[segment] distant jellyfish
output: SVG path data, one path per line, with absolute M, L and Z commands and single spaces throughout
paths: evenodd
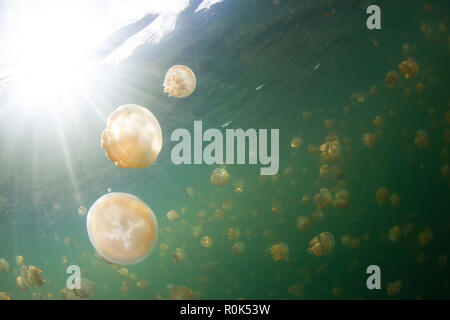
M 129 272 L 127 268 L 123 268 L 123 267 L 119 269 L 118 268 L 117 273 L 123 278 L 124 278 L 128 276 L 128 272 Z
M 223 220 L 225 216 L 225 212 L 224 211 L 220 209 L 216 209 L 214 214 L 215 218 L 219 220 Z
M 331 205 L 333 199 L 331 193 L 328 189 L 324 188 L 321 188 L 319 192 L 315 195 L 314 199 L 318 208 L 324 208 Z
M 328 129 L 330 129 L 334 124 L 334 120 L 332 119 L 327 119 L 323 121 L 324 127 Z
M 201 226 L 195 226 L 193 229 L 193 236 L 195 237 L 199 237 L 201 234 L 203 230 Z
M 289 287 L 287 291 L 288 291 L 288 293 L 297 297 L 302 297 L 304 293 L 304 287 L 303 285 L 299 283 L 295 283 L 295 284 Z
M 291 148 L 299 148 L 302 144 L 303 141 L 301 137 L 295 137 L 293 138 L 292 139 L 290 144 L 291 146 Z
M 302 232 L 303 231 L 307 230 L 310 226 L 311 224 L 310 220 L 307 216 L 303 215 L 302 215 L 298 217 L 297 218 L 296 222 L 297 228 L 297 230 Z
M 374 126 L 380 128 L 382 128 L 384 123 L 384 119 L 380 116 L 376 116 L 373 121 Z
M 398 280 L 387 284 L 387 295 L 390 296 L 394 296 L 399 294 L 402 288 L 402 281 L 400 280 Z
M 278 261 L 283 260 L 287 260 L 289 256 L 289 248 L 287 244 L 285 243 L 279 243 L 272 245 L 269 249 L 269 250 L 272 255 L 273 260 Z
M 138 275 L 135 273 L 131 273 L 130 275 L 130 279 L 134 281 L 137 281 L 138 279 Z
M 418 236 L 418 238 L 420 246 L 424 246 L 426 245 L 433 240 L 433 233 L 431 228 L 425 228 L 424 231 L 420 232 Z
M 349 247 L 351 247 L 352 243 L 352 239 L 350 235 L 348 234 L 344 234 L 341 238 L 341 242 L 344 246 Z
M 417 147 L 422 148 L 428 147 L 430 143 L 430 139 L 425 131 L 421 130 L 418 130 L 416 133 L 416 138 L 415 136 L 414 143 L 415 143 Z
M 194 90 L 196 86 L 196 79 L 195 75 L 191 69 L 186 66 L 182 65 L 175 65 L 170 68 L 167 72 L 165 76 L 164 83 L 164 93 L 166 93 L 170 96 L 172 96 L 180 98 L 184 98 L 190 95 Z
M 204 236 L 203 238 L 202 236 L 201 242 L 200 240 L 202 247 L 203 245 L 206 249 L 207 248 L 211 247 L 213 243 L 212 239 L 208 236 Z
M 395 193 L 391 195 L 390 199 L 391 205 L 395 207 L 399 205 L 400 201 L 400 198 L 398 194 L 396 193 Z
M 310 111 L 306 111 L 302 112 L 302 118 L 305 120 L 309 120 L 311 118 L 312 112 Z
M 8 214 L 9 209 L 10 205 L 9 200 L 5 197 L 0 195 L 0 213 L 2 212 L 6 214 Z
M 176 249 L 171 255 L 171 257 L 175 264 L 176 262 L 177 264 L 185 260 L 186 260 L 186 256 L 184 252 L 181 248 L 176 248 Z
M 194 293 L 190 288 L 183 286 L 176 286 L 172 288 L 170 294 L 170 300 L 193 300 L 195 297 Z
M 241 235 L 241 233 L 239 229 L 237 228 L 230 228 L 227 234 L 229 239 L 233 241 L 238 241 Z
M 0 270 L 5 272 L 9 272 L 9 267 L 10 267 L 8 262 L 3 258 L 1 258 L 0 261 Z
M 65 242 L 66 246 L 69 246 L 69 248 L 72 244 L 72 239 L 66 236 L 64 239 L 64 244 Z
M 87 226 L 89 238 L 93 246 L 100 255 L 108 261 L 120 265 L 129 265 L 138 263 L 144 260 L 152 251 L 156 244 L 158 236 L 158 225 L 157 220 L 153 212 L 142 200 L 131 194 L 114 192 L 106 194 L 99 198 L 91 207 L 87 215 Z
M 318 209 L 316 211 L 312 213 L 312 217 L 311 215 L 312 220 L 316 222 L 322 220 L 324 218 L 324 214 L 322 210 Z
M 343 288 L 339 286 L 337 286 L 333 288 L 332 291 L 333 296 L 337 297 L 341 297 L 343 294 Z
M 328 255 L 333 251 L 335 246 L 335 242 L 334 238 L 332 234 L 328 232 L 321 232 L 319 235 L 314 237 L 309 243 L 310 247 L 308 248 L 308 252 L 315 255 L 316 256 L 323 256 Z
M 409 58 L 409 59 L 403 61 L 399 64 L 399 68 L 403 75 L 406 79 L 409 79 L 417 75 L 418 71 L 419 71 L 419 67 L 417 63 L 413 58 Z
M 377 137 L 375 134 L 371 133 L 366 133 L 362 135 L 361 139 L 364 145 L 368 147 L 372 147 L 376 144 L 377 138 Z
M 78 209 L 78 214 L 82 216 L 84 216 L 86 214 L 87 210 L 84 206 L 80 206 Z
M 16 279 L 16 284 L 18 288 L 24 291 L 27 291 L 28 289 L 28 287 L 26 283 L 22 277 L 20 276 L 19 275 Z
M 161 150 L 163 141 L 161 128 L 159 122 L 149 110 L 141 106 L 133 104 L 127 104 L 118 107 L 108 117 L 106 129 L 103 131 L 101 145 L 110 161 L 120 168 L 145 168 L 150 166 L 156 161 Z
M 186 195 L 190 198 L 193 198 L 195 195 L 195 191 L 194 187 L 189 187 L 185 189 L 185 191 Z
M 312 199 L 310 195 L 308 194 L 304 195 L 303 194 L 301 201 L 301 202 L 305 204 L 311 202 Z
M 218 186 L 224 186 L 229 180 L 230 176 L 226 169 L 224 168 L 217 168 L 213 170 L 213 171 L 210 178 L 213 185 Z
M 389 191 L 386 187 L 382 186 L 383 187 L 379 187 L 376 192 L 376 200 L 379 205 L 384 205 L 384 204 L 387 200 L 389 195 Z
M 336 192 L 335 197 L 335 198 L 333 201 L 333 206 L 337 208 L 344 208 L 348 207 L 349 204 L 350 194 L 346 189 L 340 189 Z
M 398 83 L 401 76 L 395 71 L 392 70 L 388 72 L 385 78 L 385 81 L 387 85 L 389 88 L 393 88 L 397 86 Z
M 169 221 L 173 222 L 177 220 L 179 216 L 177 212 L 176 211 L 172 209 L 173 210 L 169 210 L 167 214 L 167 217 Z
M 63 300 L 79 300 L 80 298 L 75 294 L 73 290 L 70 290 L 66 288 L 64 288 L 59 291 L 60 295 Z
M 137 287 L 141 290 L 145 290 L 149 288 L 150 286 L 150 282 L 147 280 L 139 280 L 136 284 Z
M 0 301 L 11 300 L 11 298 L 4 292 L 0 292 Z
M 233 244 L 232 249 L 232 253 L 236 255 L 240 255 L 241 254 L 245 251 L 246 247 L 244 243 L 242 242 L 237 242 Z
M 399 226 L 395 225 L 395 226 L 391 228 L 388 234 L 388 236 L 389 240 L 393 242 L 397 241 L 401 238 L 402 232 Z
M 337 140 L 332 140 L 326 142 L 320 146 L 320 155 L 323 161 L 336 161 L 340 159 L 342 152 L 342 147 L 339 141 Z
M 73 290 L 75 294 L 79 297 L 83 299 L 87 299 L 92 297 L 94 294 L 96 285 L 95 284 L 95 283 L 87 279 L 83 278 L 81 278 L 80 283 L 80 287 L 79 289 L 75 288 Z

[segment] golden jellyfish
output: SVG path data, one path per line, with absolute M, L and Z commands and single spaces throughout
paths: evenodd
M 119 275 L 120 276 L 123 278 L 127 277 L 128 275 L 128 269 L 124 268 L 121 268 L 117 270 L 117 272 Z
M 131 273 L 130 275 L 130 279 L 134 281 L 137 281 L 138 279 L 138 275 L 135 273 Z
M 394 242 L 399 240 L 402 234 L 402 232 L 399 226 L 395 225 L 395 226 L 391 228 L 388 234 L 388 237 L 390 241 Z
M 441 167 L 441 174 L 442 178 L 446 179 L 447 178 L 449 177 L 450 173 L 450 168 L 449 164 L 446 164 Z
M 379 205 L 383 205 L 387 200 L 389 195 L 389 191 L 386 187 L 382 186 L 383 187 L 379 187 L 376 192 L 376 200 Z
M 327 177 L 329 175 L 330 171 L 329 165 L 325 164 L 321 166 L 319 170 L 319 176 L 322 177 Z
M 184 252 L 181 248 L 176 248 L 174 252 L 171 255 L 171 257 L 175 264 L 176 262 L 177 264 L 185 260 L 186 260 L 186 256 Z
M 106 260 L 119 265 L 129 265 L 138 263 L 144 260 L 152 251 L 157 243 L 158 233 L 158 225 L 157 220 L 152 210 L 141 200 L 137 197 L 131 194 L 114 192 L 106 194 L 101 197 L 93 204 L 88 213 L 87 218 L 87 226 L 89 238 L 93 246 L 100 255 Z
M 194 293 L 190 288 L 183 286 L 175 286 L 171 289 L 170 296 L 170 300 L 193 300 L 195 297 Z
M 438 257 L 437 262 L 437 266 L 441 268 L 445 267 L 447 263 L 448 258 L 446 254 L 442 254 Z
M 293 138 L 292 139 L 290 143 L 291 147 L 292 148 L 299 148 L 302 144 L 303 141 L 301 137 L 295 137 Z
M 193 198 L 195 195 L 195 191 L 194 187 L 189 187 L 185 189 L 185 191 L 186 195 L 190 198 Z
M 147 280 L 139 280 L 136 284 L 136 285 L 139 289 L 144 290 L 148 289 L 150 286 L 150 282 Z
M 18 288 L 24 291 L 27 291 L 28 289 L 28 287 L 26 283 L 22 277 L 20 276 L 19 275 L 16 279 L 16 284 Z
M 195 226 L 193 229 L 193 236 L 195 237 L 199 237 L 201 234 L 203 230 L 201 226 Z
M 310 195 L 306 194 L 307 195 L 303 195 L 301 200 L 304 204 L 308 203 L 312 201 L 312 197 Z
M 400 76 L 396 71 L 392 70 L 388 72 L 385 78 L 385 81 L 387 85 L 389 88 L 393 88 L 397 86 L 398 82 L 399 82 Z
M 378 95 L 378 89 L 376 85 L 372 85 L 371 87 L 370 85 L 369 92 L 372 96 L 374 96 Z
M 304 120 L 308 120 L 310 119 L 312 114 L 311 111 L 306 111 L 302 112 L 302 117 Z
M 368 147 L 373 147 L 375 144 L 377 140 L 377 136 L 375 134 L 371 133 L 366 133 L 364 134 L 363 134 L 361 139 L 364 145 Z
M 60 295 L 63 300 L 78 300 L 81 299 L 77 296 L 75 294 L 73 290 L 70 290 L 66 288 L 64 288 L 59 291 Z
M 327 119 L 323 121 L 324 127 L 328 129 L 330 129 L 334 124 L 334 120 L 332 119 Z
M 87 210 L 84 206 L 80 206 L 78 209 L 78 214 L 82 216 L 84 216 L 86 214 Z
M 73 290 L 75 294 L 79 297 L 83 299 L 87 299 L 92 297 L 94 294 L 96 285 L 95 284 L 95 283 L 87 279 L 83 278 L 81 278 L 80 283 L 80 287 L 79 289 L 75 288 Z
M 45 282 L 41 274 L 42 270 L 41 270 L 37 267 L 30 265 L 29 268 L 28 267 L 30 277 L 29 278 L 33 284 L 39 287 L 41 287 L 44 283 Z
M 332 140 L 326 142 L 320 146 L 320 155 L 323 161 L 336 161 L 340 159 L 342 151 L 342 147 L 339 141 L 337 140 Z
M 336 297 L 341 297 L 343 294 L 343 288 L 339 286 L 337 286 L 332 289 L 332 295 Z
M 341 238 L 341 242 L 344 246 L 349 247 L 351 247 L 352 243 L 352 239 L 350 235 L 348 234 L 344 234 Z
M 311 224 L 310 220 L 307 216 L 303 215 L 298 217 L 297 216 L 296 222 L 297 226 L 297 230 L 302 232 L 303 231 L 307 230 L 310 226 Z
M 302 297 L 304 293 L 304 286 L 302 284 L 298 283 L 296 283 L 288 288 L 288 293 L 297 297 Z
M 246 247 L 244 243 L 242 242 L 237 242 L 233 244 L 232 249 L 232 253 L 236 255 L 240 255 L 241 254 L 245 251 Z
M 433 233 L 431 229 L 432 228 L 425 228 L 424 231 L 420 232 L 418 236 L 418 238 L 420 246 L 424 246 L 426 245 L 433 240 Z
M 328 255 L 334 250 L 335 246 L 335 240 L 332 234 L 328 232 L 321 232 L 319 235 L 314 237 L 309 243 L 310 247 L 308 248 L 308 252 L 315 255 L 316 256 L 323 256 Z
M 223 186 L 229 182 L 230 176 L 226 169 L 224 168 L 217 168 L 215 169 L 214 169 L 211 175 L 210 179 L 213 185 L 218 186 Z
M 64 244 L 65 242 L 66 246 L 70 247 L 72 244 L 72 239 L 66 236 L 64 239 Z
M 155 116 L 147 109 L 141 106 L 133 104 L 128 104 L 117 107 L 108 117 L 106 129 L 103 131 L 101 145 L 110 161 L 120 168 L 145 168 L 150 166 L 156 161 L 161 150 L 163 141 L 161 128 L 159 123 Z
M 400 280 L 398 280 L 387 284 L 387 295 L 390 296 L 394 296 L 399 294 L 402 288 L 402 281 Z
M 195 75 L 191 69 L 186 66 L 182 65 L 175 65 L 170 68 L 167 72 L 165 76 L 164 83 L 164 93 L 167 93 L 170 98 L 172 96 L 180 98 L 184 98 L 190 95 L 194 90 L 196 86 L 196 79 Z
M 318 154 L 320 150 L 319 151 L 319 147 L 313 144 L 309 144 L 311 145 L 308 145 L 307 149 L 310 154 L 310 155 L 314 156 Z
M 391 195 L 390 199 L 391 205 L 395 207 L 399 205 L 400 203 L 400 198 L 398 194 L 396 193 L 395 193 Z
M 177 212 L 176 211 L 172 209 L 173 210 L 168 211 L 167 216 L 168 220 L 172 222 L 176 221 L 177 220 L 179 216 Z
M 237 228 L 230 228 L 227 234 L 229 239 L 233 241 L 238 241 L 241 235 L 241 233 L 239 229 Z
M 200 240 L 202 246 L 206 247 L 207 248 L 211 247 L 213 243 L 212 239 L 208 236 L 204 236 L 203 238 L 202 236 L 201 242 Z
M 237 183 L 233 183 L 232 188 L 233 186 L 233 191 L 239 194 L 243 193 L 244 191 L 244 181 L 242 180 L 238 181 Z
M 331 205 L 333 199 L 331 193 L 328 189 L 324 188 L 321 188 L 319 192 L 319 193 L 316 194 L 314 199 L 318 208 L 324 208 Z
M 416 138 L 415 136 L 414 143 L 415 143 L 417 147 L 422 148 L 428 147 L 430 143 L 430 140 L 426 132 L 422 130 L 418 130 L 416 133 Z
M 11 298 L 4 292 L 0 292 L 0 301 L 11 300 Z
M 419 67 L 417 63 L 413 58 L 409 58 L 409 59 L 403 61 L 399 64 L 399 68 L 403 75 L 406 79 L 409 79 L 417 75 L 418 71 L 419 71 Z
M 336 192 L 335 197 L 335 198 L 333 201 L 333 206 L 337 208 L 344 208 L 348 207 L 349 204 L 350 194 L 346 189 L 340 189 Z
M 3 258 L 1 258 L 0 261 L 0 270 L 4 272 L 9 272 L 9 267 L 10 267 L 8 262 Z
M 313 212 L 311 219 L 316 222 L 322 220 L 324 217 L 324 212 L 319 209 L 317 209 L 315 212 Z
M 272 245 L 269 249 L 272 256 L 273 260 L 277 261 L 284 260 L 288 260 L 289 258 L 289 248 L 287 244 L 285 243 L 279 243 Z
M 225 216 L 225 214 L 223 210 L 219 209 L 217 209 L 214 214 L 215 218 L 219 220 L 223 220 Z

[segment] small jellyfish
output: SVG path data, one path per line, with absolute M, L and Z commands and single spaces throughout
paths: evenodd
M 240 237 L 241 233 L 239 229 L 237 228 L 230 228 L 227 234 L 229 239 L 233 241 L 238 241 Z
M 215 218 L 219 220 L 223 220 L 225 216 L 225 212 L 224 211 L 220 209 L 216 209 L 214 214 Z
M 92 297 L 94 294 L 96 285 L 95 284 L 95 283 L 87 279 L 83 278 L 81 278 L 80 283 L 80 287 L 79 289 L 75 288 L 73 290 L 75 294 L 79 297 L 83 299 L 87 299 Z
M 364 145 L 368 147 L 372 147 L 376 144 L 377 138 L 377 137 L 375 134 L 371 133 L 366 133 L 364 134 L 363 134 L 361 139 Z
M 84 206 L 80 206 L 78 209 L 78 214 L 82 216 L 84 216 L 86 214 L 87 210 Z
M 312 114 L 311 111 L 306 111 L 302 112 L 302 117 L 304 120 L 308 120 L 310 119 Z
M 189 187 L 185 189 L 185 191 L 186 195 L 190 198 L 193 198 L 195 195 L 195 191 L 194 187 Z
M 317 209 L 315 212 L 313 212 L 311 219 L 316 222 L 322 220 L 324 217 L 324 212 L 319 209 Z
M 302 232 L 303 231 L 307 230 L 310 227 L 311 223 L 308 217 L 304 215 L 297 217 L 296 222 L 297 226 L 297 230 Z
M 398 194 L 396 193 L 395 193 L 391 195 L 390 200 L 392 206 L 397 207 L 400 203 L 400 198 Z
M 329 175 L 330 171 L 329 165 L 325 164 L 321 166 L 319 170 L 319 176 L 322 177 L 327 177 Z
M 302 144 L 303 141 L 301 137 L 294 137 L 291 141 L 290 146 L 291 144 L 291 148 L 295 148 L 293 149 L 299 148 Z
M 1 258 L 0 261 L 0 270 L 5 272 L 9 272 L 9 263 L 3 258 Z
M 396 87 L 399 81 L 400 77 L 398 73 L 396 71 L 392 70 L 388 72 L 385 78 L 385 81 L 387 85 L 389 88 L 393 88 Z
M 331 193 L 328 189 L 324 188 L 321 188 L 319 192 L 315 195 L 314 199 L 318 208 L 324 208 L 331 205 L 333 199 Z
M 176 221 L 177 220 L 179 216 L 177 212 L 176 211 L 172 209 L 173 210 L 168 211 L 167 216 L 168 220 L 172 222 Z
M 195 226 L 193 229 L 193 236 L 195 237 L 199 237 L 201 234 L 203 230 L 201 226 Z
M 337 286 L 332 289 L 332 295 L 336 297 L 341 297 L 343 294 L 343 288 L 339 286 Z
M 0 212 L 4 212 L 4 213 L 8 214 L 9 208 L 10 207 L 9 200 L 5 197 L 0 195 Z
M 350 235 L 348 234 L 344 234 L 341 238 L 341 242 L 344 246 L 349 247 L 351 247 L 352 243 L 352 239 Z
M 333 235 L 328 232 L 321 232 L 319 235 L 314 237 L 309 243 L 310 247 L 308 248 L 308 252 L 315 255 L 316 256 L 324 256 L 330 254 L 334 249 L 335 245 L 335 241 Z
M 418 130 L 416 133 L 416 136 L 414 140 L 415 145 L 420 148 L 424 148 L 429 146 L 430 142 L 430 140 L 426 132 L 422 130 Z
M 298 298 L 303 296 L 304 292 L 304 287 L 303 285 L 299 283 L 295 283 L 295 284 L 289 287 L 287 291 L 288 291 L 289 294 L 293 295 Z
M 348 207 L 349 204 L 350 194 L 346 189 L 340 189 L 336 192 L 335 197 L 335 198 L 333 201 L 333 206 L 337 208 L 344 208 Z
M 67 244 L 65 245 L 69 247 L 72 246 L 72 239 L 66 236 L 64 239 L 64 243 Z
M 162 147 L 162 132 L 159 122 L 149 110 L 141 106 L 132 104 L 128 104 L 117 107 L 108 117 L 106 129 L 103 131 L 101 145 L 110 161 L 120 168 L 145 168 L 151 166 L 157 159 Z
M 224 168 L 217 168 L 213 170 L 213 171 L 210 178 L 213 185 L 218 186 L 224 186 L 229 181 L 230 177 L 230 176 L 226 169 Z
M 419 67 L 417 63 L 413 58 L 409 58 L 409 59 L 403 61 L 399 64 L 399 68 L 403 75 L 406 79 L 409 79 L 417 75 L 418 71 L 419 71 Z
M 175 264 L 176 262 L 177 264 L 185 260 L 186 258 L 186 256 L 184 252 L 181 248 L 176 248 L 174 252 L 171 255 L 171 257 Z
M 239 241 L 239 242 L 234 243 L 232 247 L 232 253 L 236 255 L 240 255 L 241 254 L 245 251 L 246 247 L 244 243 Z
M 144 290 L 148 289 L 150 286 L 150 282 L 147 280 L 139 280 L 136 284 L 136 285 L 139 289 Z
M 193 300 L 195 297 L 194 293 L 190 288 L 183 286 L 174 286 L 170 291 L 170 300 Z
M 437 262 L 437 266 L 441 268 L 445 267 L 447 263 L 448 258 L 446 254 L 442 254 L 438 257 Z
M 334 120 L 330 119 L 327 119 L 323 121 L 324 127 L 328 129 L 330 129 L 334 124 Z
M 306 194 L 307 195 L 303 195 L 301 200 L 304 204 L 308 203 L 312 201 L 312 197 L 310 195 Z
M 4 292 L 0 292 L 0 301 L 11 300 L 11 298 Z
M 118 268 L 117 273 L 123 278 L 124 278 L 128 276 L 128 270 L 127 268 L 123 268 L 123 267 L 119 269 Z
M 399 294 L 402 288 L 402 281 L 400 280 L 398 280 L 387 284 L 387 295 L 390 296 L 394 296 Z
M 26 283 L 22 277 L 20 276 L 19 275 L 16 279 L 16 284 L 18 288 L 24 291 L 27 291 L 28 289 L 28 287 Z
M 211 247 L 213 243 L 212 239 L 208 236 L 204 236 L 203 238 L 202 236 L 201 242 L 200 240 L 202 246 L 206 247 L 207 248 Z
M 182 65 L 175 65 L 170 68 L 167 72 L 165 76 L 164 83 L 164 93 L 167 93 L 169 97 L 172 96 L 180 98 L 184 98 L 190 95 L 194 90 L 196 86 L 196 79 L 195 75 L 191 69 L 186 66 Z
M 30 282 L 34 285 L 41 287 L 44 283 L 45 282 L 41 274 L 42 270 L 41 270 L 37 267 L 30 265 L 28 269 L 29 273 L 29 284 Z
M 138 275 L 135 273 L 131 273 L 130 275 L 130 279 L 134 281 L 137 281 L 138 279 Z
M 373 121 L 374 126 L 378 128 L 382 128 L 384 123 L 384 121 L 383 117 L 379 116 L 376 116 Z
M 384 204 L 387 200 L 389 195 L 389 191 L 386 187 L 382 186 L 383 187 L 379 187 L 376 192 L 376 200 L 379 205 L 384 205 Z
M 285 243 L 279 243 L 272 245 L 269 249 L 271 254 L 274 261 L 287 260 L 289 256 L 289 248 L 287 244 Z
M 89 238 L 93 246 L 100 255 L 108 261 L 120 265 L 127 265 L 139 263 L 145 259 L 152 251 L 156 244 L 158 236 L 158 225 L 157 220 L 153 212 L 142 200 L 131 194 L 114 192 L 106 194 L 99 198 L 91 207 L 87 215 L 87 226 Z
M 393 242 L 397 241 L 401 238 L 402 232 L 399 226 L 395 225 L 395 226 L 391 228 L 388 234 L 388 236 L 389 240 Z
M 342 151 L 342 147 L 339 141 L 337 140 L 332 140 L 326 142 L 320 146 L 320 155 L 323 161 L 336 161 L 340 159 Z
M 433 233 L 431 229 L 432 228 L 425 228 L 424 231 L 420 232 L 418 236 L 419 243 L 422 247 L 426 245 L 433 240 Z

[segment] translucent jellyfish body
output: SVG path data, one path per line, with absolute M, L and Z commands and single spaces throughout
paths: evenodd
M 394 296 L 399 294 L 402 288 L 402 281 L 400 280 L 398 280 L 387 284 L 387 295 L 390 296 Z
M 290 144 L 291 146 L 291 148 L 299 148 L 302 144 L 303 141 L 301 137 L 295 137 L 293 138 L 292 139 Z
M 421 130 L 418 130 L 416 133 L 416 138 L 415 136 L 414 143 L 415 143 L 417 147 L 422 148 L 428 147 L 430 143 L 430 139 L 425 131 Z
M 108 119 L 106 129 L 103 131 L 101 145 L 105 150 L 106 156 L 117 166 L 123 168 L 143 168 L 148 167 L 155 162 L 162 148 L 162 133 L 160 125 L 158 121 L 152 113 L 147 109 L 138 105 L 131 104 L 127 104 L 119 107 L 111 113 Z
M 168 211 L 167 216 L 168 220 L 172 222 L 176 221 L 177 220 L 179 216 L 177 212 L 176 211 L 176 210 L 171 209 L 173 210 Z
M 216 186 L 222 186 L 226 184 L 229 180 L 230 176 L 226 169 L 224 168 L 216 168 L 212 173 L 210 178 L 213 185 L 214 184 Z
M 342 151 L 342 147 L 339 141 L 337 140 L 331 140 L 333 141 L 328 141 L 321 145 L 320 148 L 320 155 L 323 160 L 328 161 L 336 161 L 340 159 Z
M 385 78 L 385 81 L 387 85 L 389 88 L 393 88 L 396 87 L 399 81 L 400 76 L 399 75 L 397 72 L 392 70 L 388 72 Z
M 80 288 L 78 289 L 73 289 L 74 293 L 79 297 L 83 299 L 91 298 L 93 296 L 95 289 L 95 283 L 87 279 L 83 278 L 81 278 L 80 284 Z
M 333 198 L 330 191 L 329 190 L 325 188 L 321 188 L 319 192 L 315 195 L 314 199 L 318 208 L 324 208 L 331 205 L 332 203 Z
M 283 260 L 288 260 L 289 254 L 289 248 L 287 244 L 285 243 L 278 243 L 274 245 L 273 245 L 269 248 L 270 252 L 272 255 L 273 260 L 278 261 L 285 259 Z
M 401 238 L 402 232 L 399 226 L 395 225 L 395 226 L 391 228 L 388 234 L 388 236 L 389 240 L 393 242 L 397 241 Z
M 139 280 L 136 284 L 136 285 L 139 289 L 144 290 L 148 289 L 150 286 L 150 282 L 147 280 Z
M 332 234 L 328 232 L 321 232 L 319 235 L 314 237 L 309 243 L 310 247 L 308 248 L 308 252 L 315 255 L 316 256 L 324 256 L 329 254 L 334 250 L 335 244 L 335 240 Z
M 158 225 L 157 220 L 152 210 L 141 200 L 133 195 L 125 193 L 108 193 L 99 198 L 90 209 L 87 215 L 87 228 L 90 241 L 98 253 L 106 260 L 119 265 L 129 265 L 138 263 L 144 260 L 152 251 L 156 244 L 158 236 Z
M 173 300 L 193 300 L 195 296 L 194 297 L 194 293 L 190 288 L 183 286 L 176 286 L 172 288 L 170 294 L 170 299 Z
M 213 243 L 212 239 L 208 236 L 204 236 L 201 240 L 201 245 L 207 248 L 211 247 Z
M 170 68 L 167 72 L 165 76 L 164 85 L 164 93 L 166 93 L 170 96 L 174 96 L 180 98 L 184 98 L 190 95 L 194 91 L 196 84 L 196 79 L 195 75 L 191 69 L 186 66 L 182 65 L 175 65 Z
M 245 250 L 246 247 L 244 243 L 242 242 L 237 242 L 233 244 L 232 249 L 232 253 L 236 255 L 238 255 L 242 254 Z
M 389 191 L 386 187 L 382 186 L 383 187 L 379 187 L 376 192 L 376 200 L 379 205 L 383 205 L 387 200 L 389 195 Z
M 399 64 L 399 68 L 403 75 L 406 79 L 409 79 L 417 75 L 418 71 L 419 71 L 419 67 L 417 63 L 413 58 L 409 58 L 409 59 L 403 61 Z
M 9 270 L 9 263 L 3 258 L 1 258 L 0 261 L 0 270 L 6 272 L 10 271 Z
M 333 201 L 333 206 L 337 208 L 344 208 L 348 207 L 349 203 L 350 193 L 345 189 L 340 189 L 336 192 L 335 197 L 335 198 Z
M 297 217 L 296 221 L 297 225 L 297 230 L 299 231 L 303 231 L 307 230 L 310 226 L 311 224 L 310 220 L 307 216 L 303 215 L 298 217 Z

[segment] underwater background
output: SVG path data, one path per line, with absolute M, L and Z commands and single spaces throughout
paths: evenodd
M 83 277 L 95 283 L 94 299 L 169 299 L 174 286 L 189 287 L 198 299 L 450 299 L 450 276 L 448 258 L 450 246 L 449 156 L 450 128 L 448 1 L 380 1 L 382 30 L 368 30 L 366 9 L 374 1 L 258 0 L 227 0 L 195 13 L 200 1 L 193 0 L 177 19 L 175 30 L 158 43 L 139 46 L 130 58 L 104 70 L 98 81 L 88 90 L 61 101 L 57 110 L 29 110 L 5 90 L 0 97 L 0 256 L 10 264 L 9 272 L 0 271 L 0 291 L 13 299 L 62 298 L 59 291 L 66 286 L 67 265 L 80 265 Z M 221 188 L 211 184 L 210 175 L 217 165 L 174 165 L 171 160 L 171 133 L 179 127 L 193 131 L 193 121 L 202 119 L 204 128 L 280 129 L 280 169 L 276 176 L 260 176 L 260 165 L 226 165 L 231 181 Z M 126 267 L 128 274 L 99 258 L 88 238 L 85 211 L 107 191 L 132 193 L 148 204 L 158 218 L 159 236 L 154 252 L 141 263 Z M 128 103 L 143 105 L 157 117 L 163 132 L 163 147 L 157 161 L 147 169 L 122 169 L 109 162 L 99 142 L 109 114 L 118 106 Z M 195 93 L 184 99 L 168 98 L 162 87 L 166 71 L 175 64 L 189 65 L 197 77 Z M 20 254 L 25 264 L 41 268 L 45 284 L 23 292 L 15 283 L 21 267 L 14 262 Z M 327 256 L 314 256 L 308 252 L 309 241 L 325 230 L 335 236 L 335 249 Z M 351 194 L 344 207 L 329 205 L 319 210 L 314 199 L 321 188 L 327 188 L 333 196 L 342 188 Z M 318 148 L 331 137 L 339 140 L 343 151 L 337 162 L 323 161 Z M 381 290 L 367 290 L 367 266 L 378 265 L 381 270 Z M 420 66 L 416 76 L 406 80 L 398 66 L 410 57 Z M 275 262 L 270 248 L 279 243 L 287 244 L 290 253 L 283 259 Z M 393 88 L 384 79 L 392 69 L 401 75 Z M 311 225 L 301 232 L 297 227 L 297 217 L 308 216 Z M 367 147 L 362 138 L 365 133 L 374 134 L 375 144 Z M 246 246 L 241 255 L 231 252 L 237 240 Z M 166 213 L 174 208 L 180 217 L 172 223 Z M 380 186 L 389 190 L 384 200 L 376 197 Z M 213 242 L 209 248 L 201 245 L 202 236 L 209 236 Z M 178 247 L 186 255 L 182 260 L 172 258 Z M 425 145 L 415 138 L 419 130 L 425 131 Z M 396 225 L 400 235 L 392 241 L 389 233 Z M 229 237 L 229 228 L 239 229 L 237 237 Z M 147 280 L 142 289 L 136 285 L 139 280 Z M 300 136 L 300 146 L 291 141 Z

